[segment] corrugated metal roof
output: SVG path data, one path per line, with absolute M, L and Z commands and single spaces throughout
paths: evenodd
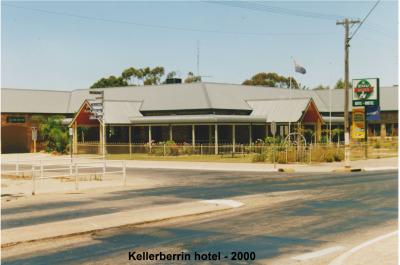
M 130 123 L 130 121 L 129 117 L 134 116 L 140 116 L 141 114 L 139 111 L 142 102 L 136 101 L 105 101 L 104 104 L 104 119 L 107 124 L 126 124 Z
M 45 113 L 64 114 L 69 113 L 68 107 L 71 94 L 71 92 L 67 91 L 34 90 L 20 89 L 1 89 L 1 111 L 8 113 Z M 83 100 L 79 103 L 82 104 Z
M 208 109 L 222 109 L 251 110 L 251 106 L 247 103 L 252 100 L 287 100 L 290 95 L 290 90 L 283 88 L 276 88 L 215 83 L 194 83 L 190 84 L 170 84 L 166 85 L 111 88 L 99 89 L 105 91 L 105 101 L 143 101 L 140 111 L 173 110 Z M 85 99 L 92 99 L 96 96 L 89 94 L 90 89 L 84 89 L 69 91 L 2 89 L 1 102 L 1 112 L 26 113 L 73 113 L 77 111 Z M 329 112 L 329 90 L 298 90 L 292 89 L 292 98 L 312 98 L 320 112 Z M 381 87 L 381 111 L 398 111 L 398 86 L 395 87 Z M 332 90 L 332 112 L 343 112 L 343 90 Z M 280 101 L 280 105 L 285 103 Z M 351 100 L 349 106 L 351 110 Z
M 266 117 L 267 122 L 297 122 L 300 120 L 310 101 L 310 98 L 302 98 L 298 99 L 283 99 L 261 100 L 248 100 L 247 102 L 253 110 L 251 114 L 257 116 L 262 116 Z

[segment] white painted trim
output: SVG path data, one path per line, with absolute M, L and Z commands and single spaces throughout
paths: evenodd
M 320 250 L 313 252 L 308 253 L 293 257 L 292 258 L 292 259 L 302 261 L 319 257 L 344 249 L 344 247 L 342 246 L 334 246 L 336 247 L 332 247 Z
M 378 242 L 392 236 L 396 235 L 398 233 L 397 229 L 396 231 L 383 235 L 367 241 L 355 247 L 344 253 L 332 261 L 329 265 L 340 265 L 344 264 L 345 260 L 355 253 L 362 249 Z

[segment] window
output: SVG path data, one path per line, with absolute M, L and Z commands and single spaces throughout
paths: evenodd
M 368 136 L 380 136 L 380 124 L 368 124 Z
M 386 135 L 387 137 L 398 136 L 398 124 L 396 123 L 387 123 L 389 124 L 385 124 L 386 130 Z

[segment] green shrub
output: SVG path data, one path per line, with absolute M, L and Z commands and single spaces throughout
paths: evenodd
M 171 140 L 165 142 L 166 150 L 166 155 L 175 156 L 179 155 L 179 148 L 175 142 Z
M 376 141 L 373 146 L 373 147 L 377 149 L 381 148 L 381 146 L 380 142 Z
M 267 160 L 267 156 L 266 153 L 256 153 L 252 158 L 252 162 L 264 162 Z

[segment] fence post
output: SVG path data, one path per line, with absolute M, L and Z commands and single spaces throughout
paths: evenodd
M 288 164 L 288 147 L 286 144 L 286 153 L 285 151 L 286 155 L 286 164 Z
M 312 160 L 312 146 L 310 143 L 309 148 L 309 154 L 310 152 L 309 159 L 309 164 L 311 164 Z
M 16 175 L 19 176 L 19 156 L 17 153 L 17 155 L 16 158 L 17 156 L 16 161 Z
M 204 145 L 200 144 L 200 154 L 203 155 L 203 146 Z
M 166 146 L 164 142 L 163 147 L 163 156 L 166 156 Z
M 273 160 L 274 168 L 276 168 L 276 147 L 277 146 L 273 145 Z
M 43 165 L 43 161 L 41 159 L 40 161 L 40 175 L 41 183 L 43 183 L 44 173 Z
M 35 172 L 34 165 L 32 165 L 32 195 L 35 195 L 36 191 L 35 175 Z
M 75 189 L 78 190 L 79 188 L 78 175 L 79 171 L 78 173 L 78 168 L 77 163 L 74 164 L 75 168 Z
M 102 181 L 105 177 L 106 173 L 106 161 L 104 158 L 103 162 L 102 175 Z
M 123 175 L 122 173 L 123 179 L 123 185 L 126 186 L 126 161 L 122 161 L 122 171 Z

